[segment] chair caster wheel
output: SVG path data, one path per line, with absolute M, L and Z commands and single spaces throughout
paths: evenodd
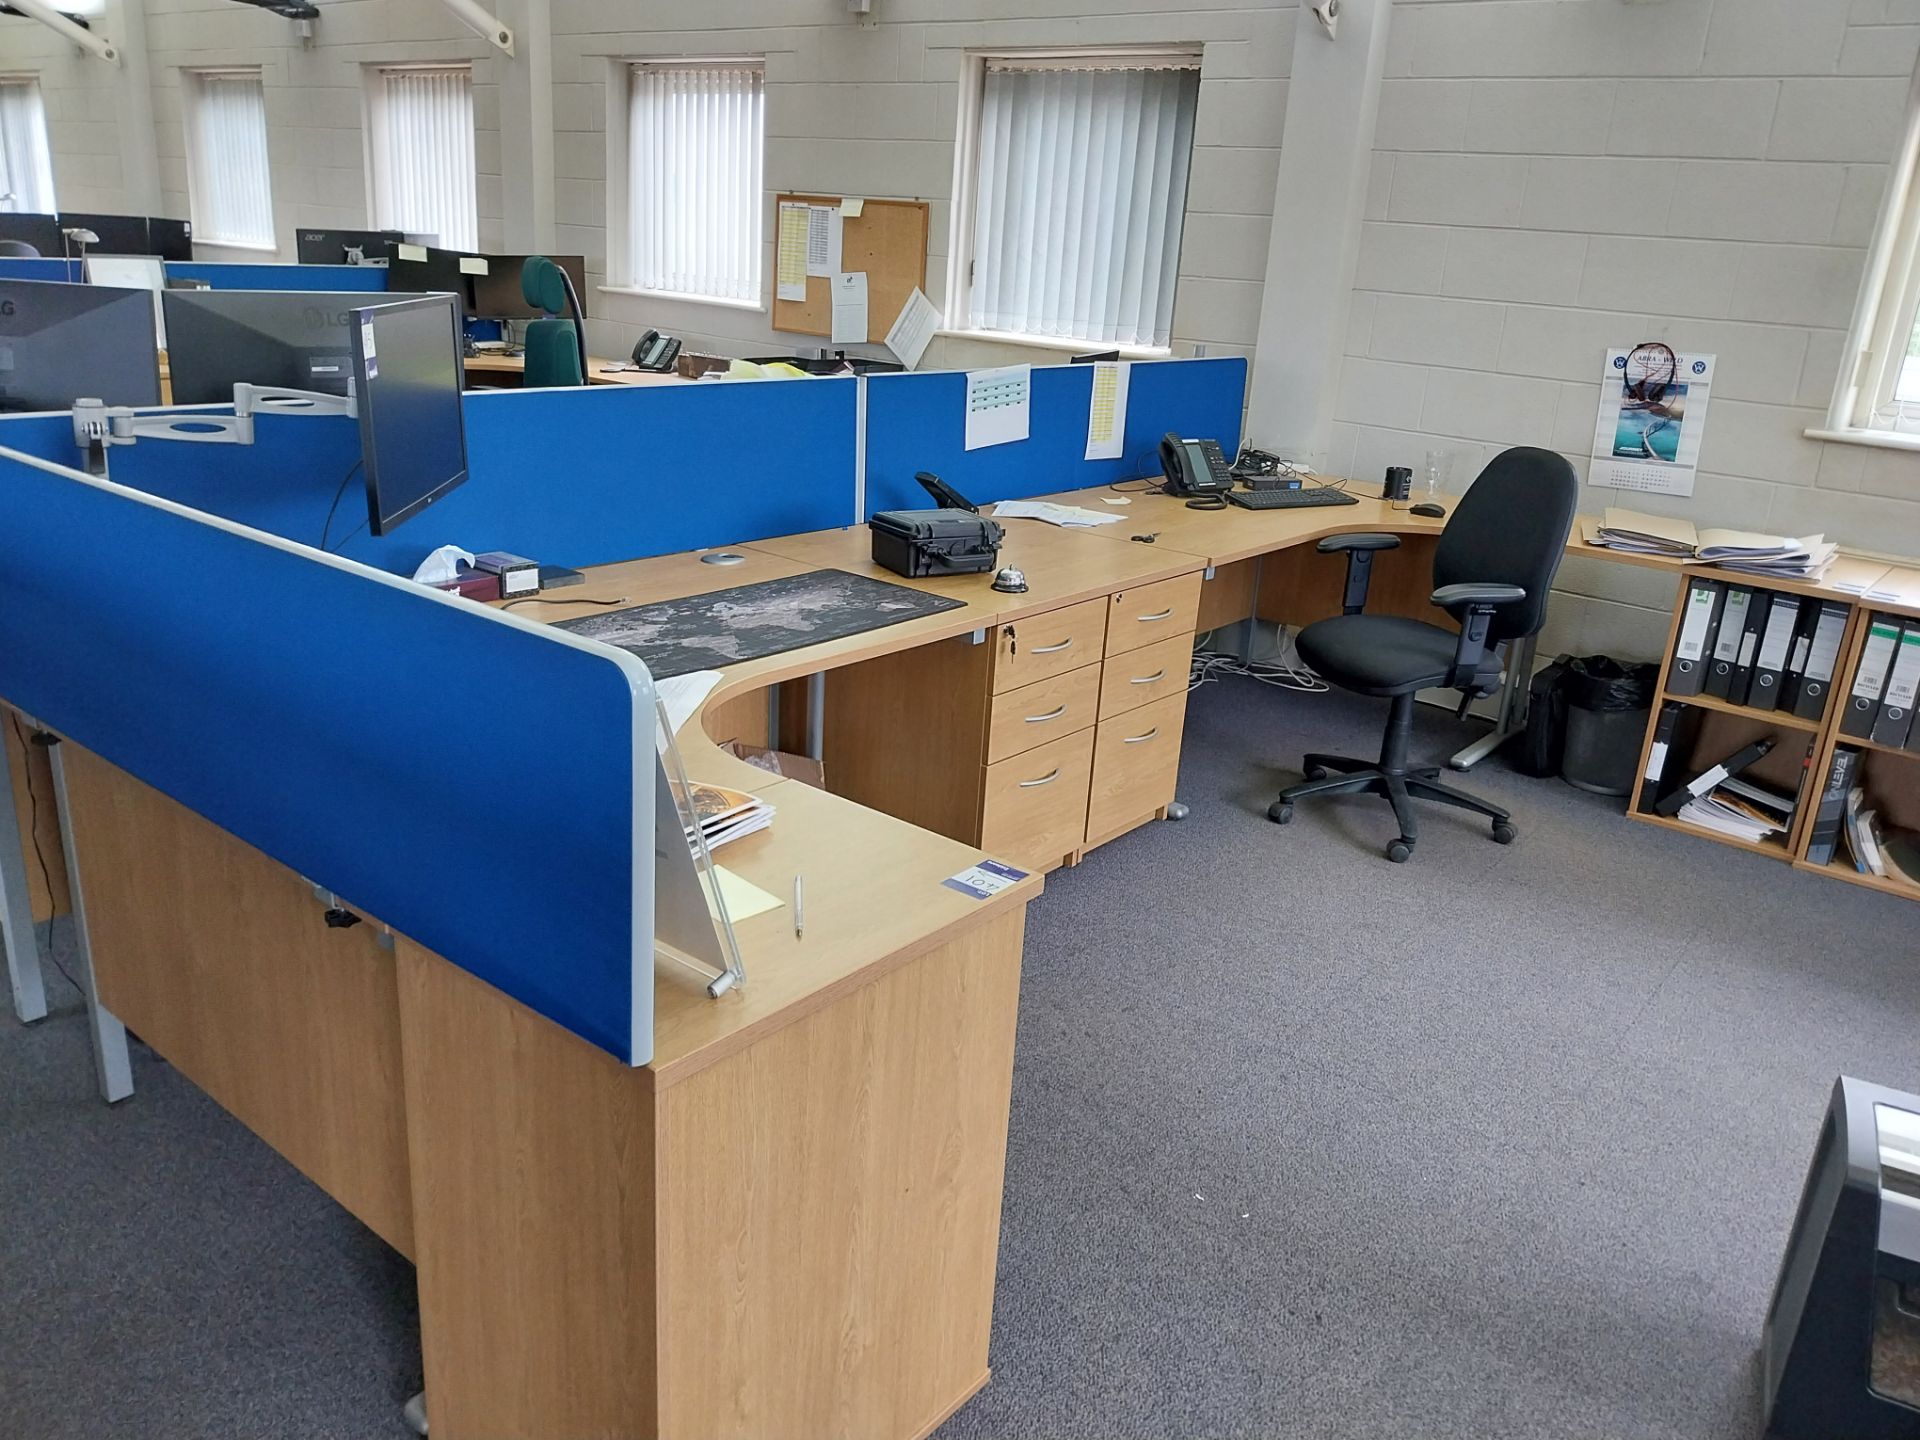
M 1403 839 L 1396 839 L 1387 845 L 1385 852 L 1386 858 L 1393 863 L 1403 863 L 1410 859 L 1412 848 L 1411 844 Z
M 1316 782 L 1327 778 L 1329 772 L 1325 767 L 1317 765 L 1307 766 L 1303 771 L 1303 779 L 1308 782 Z
M 1289 823 L 1293 817 L 1293 806 L 1290 802 L 1282 801 L 1276 801 L 1269 808 L 1267 813 L 1270 821 L 1277 824 L 1284 825 Z
M 1504 821 L 1495 821 L 1492 826 L 1491 837 L 1497 843 L 1503 845 L 1510 845 L 1517 837 L 1517 829 L 1509 823 Z

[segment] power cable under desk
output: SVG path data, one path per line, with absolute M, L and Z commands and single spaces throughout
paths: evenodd
M 38 831 L 39 797 L 34 785 L 31 764 L 31 741 L 22 728 L 18 712 L 10 712 L 10 723 L 22 745 L 24 773 L 23 777 L 29 801 L 29 830 L 35 855 L 43 877 L 43 887 L 47 896 L 49 912 L 46 958 L 69 984 L 85 998 L 86 991 L 53 955 L 53 891 L 50 869 L 42 848 Z
M 1196 649 L 1190 663 L 1188 693 L 1230 676 L 1244 677 L 1272 687 L 1300 693 L 1316 694 L 1328 692 L 1331 687 L 1308 668 L 1286 659 L 1288 628 L 1283 626 L 1278 629 L 1278 646 L 1270 658 L 1244 660 L 1236 654 L 1202 648 Z

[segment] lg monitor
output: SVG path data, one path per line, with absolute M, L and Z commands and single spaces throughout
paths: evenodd
M 471 312 L 477 318 L 515 320 L 543 318 L 547 313 L 525 302 L 521 287 L 522 271 L 527 255 L 487 255 L 489 269 L 486 275 L 472 277 L 473 298 Z M 548 257 L 562 268 L 572 282 L 576 296 L 584 296 L 586 289 L 584 259 L 578 255 L 556 255 Z M 570 318 L 563 310 L 560 318 Z
M 0 212 L 0 240 L 16 241 L 32 247 L 41 257 L 58 258 L 63 255 L 63 240 L 57 217 L 52 214 L 21 212 Z
M 167 289 L 162 297 L 168 339 L 173 401 L 176 405 L 230 402 L 236 382 L 345 395 L 348 391 L 352 352 L 350 334 L 353 307 L 367 304 L 366 293 Z
M 462 398 L 463 319 L 452 296 L 441 294 L 355 309 L 351 338 L 356 401 L 371 535 L 384 535 L 453 490 L 468 477 Z
M 0 281 L 0 411 L 69 410 L 78 398 L 99 398 L 109 405 L 158 406 L 161 398 L 153 303 L 149 291 L 57 282 Z
M 148 217 L 149 251 L 163 260 L 187 262 L 193 260 L 192 229 L 190 221 L 163 217 Z
M 405 236 L 397 231 L 314 229 L 302 229 L 296 232 L 297 257 L 300 264 L 384 264 L 391 260 L 396 246 L 405 241 Z
M 62 231 L 77 229 L 91 230 L 99 239 L 85 242 L 85 248 L 111 254 L 132 255 L 151 253 L 148 220 L 141 216 L 60 212 L 58 219 Z M 81 253 L 82 244 L 62 239 L 68 248 L 63 252 L 77 257 Z

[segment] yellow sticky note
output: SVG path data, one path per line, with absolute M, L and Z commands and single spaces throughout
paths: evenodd
M 843 219 L 856 219 L 861 217 L 864 207 L 864 198 L 856 197 L 848 197 L 843 199 L 840 208 Z
M 483 257 L 473 256 L 462 256 L 459 260 L 459 269 L 461 273 L 471 275 L 487 275 L 489 271 L 488 261 Z
M 731 920 L 737 922 L 781 907 L 785 902 L 724 867 L 714 865 L 713 872 Z M 703 888 L 710 912 L 715 911 L 711 892 Z

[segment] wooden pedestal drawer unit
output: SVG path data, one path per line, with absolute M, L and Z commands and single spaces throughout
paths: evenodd
M 1150 703 L 1187 692 L 1193 644 L 1192 632 L 1172 636 L 1140 649 L 1108 657 L 1102 668 L 1099 698 L 1099 716 L 1103 720 Z
M 1093 775 L 1086 818 L 1086 848 L 1090 849 L 1157 817 L 1175 796 L 1187 695 L 1183 686 L 1179 693 L 1100 721 L 1093 746 Z
M 1001 855 L 1034 870 L 1049 870 L 1078 854 L 1085 836 L 1095 732 L 1088 728 L 987 767 L 979 843 L 990 854 Z

